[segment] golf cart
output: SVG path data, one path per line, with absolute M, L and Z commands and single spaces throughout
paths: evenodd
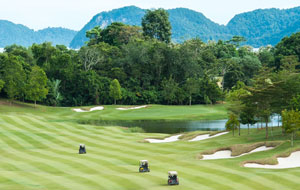
M 84 144 L 80 144 L 79 150 L 79 154 L 86 154 L 86 149 Z
M 149 169 L 148 161 L 146 160 L 140 160 L 140 163 L 139 172 L 150 172 L 150 167 Z
M 179 181 L 177 177 L 177 175 L 178 175 L 176 171 L 169 171 L 168 174 L 168 185 L 179 185 Z

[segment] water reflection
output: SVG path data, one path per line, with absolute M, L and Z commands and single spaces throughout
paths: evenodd
M 135 127 L 139 127 L 143 128 L 146 132 L 151 133 L 168 133 L 168 134 L 184 132 L 195 131 L 199 130 L 206 131 L 218 131 L 225 130 L 225 125 L 228 120 L 218 120 L 196 121 L 177 121 L 155 120 L 143 120 L 131 121 L 117 120 L 113 121 L 97 120 L 90 120 L 88 121 L 79 121 L 79 123 L 84 124 L 89 124 L 105 126 L 114 126 Z M 281 125 L 281 120 L 278 124 L 278 116 L 272 118 L 268 125 L 269 127 Z M 266 125 L 259 123 L 254 125 L 250 125 L 250 128 L 254 128 L 264 126 Z M 247 128 L 247 125 L 241 125 L 241 128 Z

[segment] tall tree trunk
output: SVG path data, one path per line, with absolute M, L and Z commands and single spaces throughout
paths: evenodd
M 235 125 L 233 128 L 233 137 L 234 135 L 235 129 Z
M 279 127 L 279 121 L 280 117 L 279 119 L 280 115 L 278 113 L 278 129 Z
M 116 99 L 114 99 L 114 105 L 116 105 Z
M 247 124 L 248 126 L 248 136 L 250 134 L 249 129 L 249 123 Z
M 240 137 L 240 123 L 238 129 L 239 135 Z
M 35 103 L 34 106 L 36 109 L 36 100 L 33 102 Z
M 273 140 L 273 123 L 271 127 L 270 125 L 271 129 L 271 134 Z
M 268 139 L 268 122 L 266 122 L 266 139 Z
M 192 96 L 190 96 L 189 99 L 189 104 L 191 107 L 192 101 Z

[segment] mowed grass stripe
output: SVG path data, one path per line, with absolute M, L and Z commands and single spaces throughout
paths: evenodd
M 240 186 L 242 187 L 240 187 L 239 183 L 237 186 L 236 184 L 237 188 L 239 188 L 243 187 L 244 188 L 247 188 L 242 185 Z M 220 177 L 218 176 L 214 176 L 212 177 L 220 179 Z M 224 180 L 220 180 L 223 181 L 225 184 L 225 182 L 228 183 L 228 181 L 227 181 L 223 179 Z M 230 181 L 234 183 L 236 182 L 232 181 Z M 66 123 L 65 125 L 67 125 Z M 197 172 L 196 170 L 195 172 Z M 209 178 L 211 178 L 210 176 Z M 219 181 L 219 180 L 218 179 L 218 181 Z M 249 188 L 248 187 L 248 189 L 249 189 Z
M 15 112 L 4 113 L 3 115 L 9 124 L 5 127 L 0 126 L 0 135 L 3 133 L 0 143 L 4 153 L 8 155 L 0 166 L 0 171 L 22 174 L 42 175 L 45 180 L 48 176 L 50 181 L 58 181 L 52 185 L 40 177 L 39 189 L 64 189 L 62 188 L 54 188 L 60 185 L 67 188 L 76 190 L 83 189 L 152 189 L 158 190 L 163 189 L 200 189 L 204 190 L 235 189 L 255 190 L 260 189 L 268 190 L 279 189 L 297 189 L 299 182 L 299 169 L 281 170 L 275 172 L 268 170 L 243 168 L 238 165 L 243 161 L 249 159 L 256 159 L 275 154 L 277 150 L 245 156 L 240 158 L 210 161 L 201 161 L 195 159 L 196 154 L 202 151 L 240 143 L 252 143 L 251 138 L 258 139 L 252 135 L 248 139 L 238 140 L 244 137 L 232 137 L 228 135 L 205 141 L 192 143 L 182 141 L 163 144 L 137 143 L 144 138 L 151 136 L 163 137 L 163 134 L 140 134 L 128 133 L 123 129 L 115 127 L 103 127 L 87 125 L 80 125 L 74 122 L 79 119 L 98 119 L 102 112 L 76 113 L 71 111 L 71 108 L 57 108 L 53 109 L 48 107 L 40 113 L 34 109 L 25 113 Z M 167 170 L 178 170 L 181 186 L 170 187 L 166 186 Z M 137 172 L 139 159 L 149 159 L 151 168 L 151 173 L 141 174 Z M 79 143 L 86 143 L 88 154 L 83 156 L 77 154 Z M 7 188 L 22 187 L 9 179 L 6 179 L 7 183 L 1 187 Z M 29 144 L 15 144 L 21 139 Z M 119 112 L 121 118 L 130 113 Z M 89 179 L 99 180 L 100 185 Z M 108 111 L 115 112 L 111 106 Z M 25 176 L 30 180 L 35 178 Z M 20 176 L 16 175 L 16 179 Z
M 35 152 L 40 154 L 39 156 L 44 158 L 48 158 L 52 157 L 55 160 L 59 160 L 64 163 L 69 164 L 71 162 L 75 162 L 75 161 L 77 162 L 72 164 L 76 165 L 83 166 L 90 169 L 95 168 L 100 166 L 101 165 L 97 164 L 96 165 L 91 162 L 87 162 L 84 160 L 76 160 L 75 155 L 75 154 L 72 157 L 68 156 L 67 155 L 67 159 L 65 155 L 63 155 L 64 151 L 62 150 L 61 149 L 61 154 L 52 154 L 56 152 L 55 151 L 50 153 L 48 152 L 43 151 Z M 57 149 L 60 149 L 60 146 L 59 146 L 58 145 L 54 147 L 58 147 Z M 70 139 L 65 139 L 68 141 L 70 141 Z M 106 170 L 109 168 L 103 168 Z M 123 180 L 127 180 L 125 177 Z M 76 154 L 77 157 L 79 155 L 77 154 Z M 99 181 L 98 179 L 95 181 Z
M 21 161 L 17 161 L 10 158 L 5 157 L 1 157 L 1 164 L 6 165 L 6 167 L 14 168 L 8 171 L 2 172 L 2 173 L 5 177 L 7 172 L 13 173 L 12 172 L 18 173 L 20 175 L 26 176 L 30 177 L 31 181 L 30 183 L 35 185 L 38 181 L 38 184 L 44 188 L 48 187 L 56 189 L 70 189 L 70 188 L 58 183 L 56 179 L 52 179 L 57 175 L 53 174 L 51 175 L 48 173 L 44 172 L 44 170 L 39 170 L 31 164 L 27 163 L 26 164 L 23 160 Z
M 142 181 L 145 179 L 141 178 L 138 180 Z M 95 167 L 95 166 L 96 165 L 92 166 Z M 106 168 L 105 168 L 106 170 L 108 169 Z M 69 140 L 68 138 L 67 140 Z M 91 162 L 90 161 L 90 163 L 91 163 Z M 102 169 L 102 168 L 101 167 L 101 169 Z
M 259 186 L 264 188 L 265 189 L 269 189 L 271 190 L 275 188 L 276 189 L 283 189 L 287 187 L 283 186 L 282 185 L 282 184 L 276 182 L 276 181 L 268 179 L 264 173 L 264 176 L 261 176 L 261 173 L 248 172 L 244 172 L 240 170 L 234 169 L 235 168 L 239 167 L 241 166 L 229 167 L 225 167 L 224 164 L 220 165 L 222 164 L 215 163 L 213 163 L 217 161 L 209 162 L 211 161 L 205 161 L 205 167 L 207 167 L 207 170 L 211 170 L 211 168 L 216 168 L 217 171 L 215 172 L 220 171 L 226 173 L 227 173 L 228 176 L 230 176 L 234 174 L 238 174 L 245 177 L 247 184 L 250 180 L 252 182 L 252 186 L 258 187 L 256 186 L 260 185 Z M 229 163 L 227 165 L 229 166 L 233 164 Z M 248 169 L 246 168 L 242 168 L 246 170 Z
M 198 171 L 193 171 L 196 172 Z
M 41 153 L 41 151 L 37 152 L 33 151 L 32 150 L 31 155 L 35 155 L 36 156 L 35 160 L 34 158 L 32 159 L 36 161 L 41 159 L 44 160 L 39 162 L 43 163 L 47 163 L 47 165 L 52 166 L 53 168 L 57 168 L 55 166 L 62 168 L 66 168 L 66 166 L 62 164 L 63 162 L 64 161 L 57 158 L 59 157 L 53 157 L 52 155 L 53 153 L 54 152 L 46 153 Z M 71 159 L 66 159 L 65 158 L 64 163 L 70 165 L 70 167 L 65 171 L 70 171 L 68 174 L 71 174 L 77 171 L 72 171 L 73 170 L 72 168 L 74 165 L 81 166 L 85 164 L 82 164 L 82 161 L 77 161 L 76 163 L 70 164 L 70 162 L 74 162 L 74 157 L 69 158 Z M 101 186 L 99 180 L 100 179 L 94 179 L 94 183 L 96 183 L 97 187 Z M 53 158 L 56 160 L 61 161 L 59 162 L 50 164 L 48 164 L 52 162 Z M 82 178 L 81 180 L 85 178 L 85 173 L 83 173 L 78 177 L 83 176 L 80 178 Z M 22 154 L 24 152 L 19 152 L 19 154 Z M 93 169 L 95 167 L 90 167 L 90 169 Z M 59 147 L 58 145 L 57 147 Z M 88 178 L 87 180 L 89 180 Z M 91 180 L 90 182 L 92 182 Z M 119 185 L 118 187 L 120 187 Z M 16 155 L 17 157 L 17 154 Z M 37 154 L 39 155 L 36 155 Z M 51 158 L 52 156 L 52 159 Z
M 34 165 L 37 170 L 39 169 L 38 166 L 41 166 L 45 165 L 46 167 L 46 168 L 42 167 L 41 167 L 41 171 L 43 171 L 47 168 L 52 168 L 51 169 L 52 171 L 56 171 L 56 173 L 64 173 L 64 171 L 62 170 L 57 169 L 57 167 L 56 166 L 60 164 L 56 162 L 51 164 L 51 160 L 43 159 L 32 155 L 32 154 L 21 151 L 12 147 L 11 148 L 7 153 L 7 157 L 10 157 L 12 160 L 18 158 L 25 162 L 33 162 L 33 167 Z M 9 138 L 11 137 L 6 136 L 9 140 L 8 145 L 13 142 L 14 143 L 19 143 L 13 140 Z M 65 181 L 62 179 L 59 181 L 63 181 L 63 184 L 67 184 L 71 182 Z M 72 181 L 72 184 L 80 186 L 80 184 L 76 184 L 76 181 Z M 25 176 L 30 178 L 32 176 Z M 74 178 L 77 176 L 73 176 Z
M 115 162 L 111 163 L 106 163 L 109 164 L 110 167 L 113 168 L 117 168 L 114 166 Z M 145 178 L 138 177 L 140 178 L 139 181 L 143 182 Z M 120 157 L 121 159 L 117 161 L 119 162 L 123 159 L 121 158 L 125 156 L 122 156 Z M 124 168 L 124 171 L 128 171 L 128 168 Z M 97 158 L 98 160 L 96 161 L 100 161 L 99 158 Z M 119 169 L 117 170 L 120 170 L 120 166 L 118 166 Z M 112 158 L 109 158 L 109 160 L 112 160 Z M 75 135 L 74 133 L 72 137 L 74 138 L 74 134 Z M 43 123 L 38 123 L 41 124 Z M 91 155 L 93 154 L 88 154 Z M 71 141 L 70 139 L 69 141 Z M 113 156 L 112 154 L 111 156 Z M 124 162 L 123 164 L 125 164 Z
M 166 174 L 163 172 L 161 175 L 165 176 Z M 123 158 L 124 160 L 124 156 L 122 156 L 121 159 Z M 188 183 L 192 183 L 192 184 L 194 183 L 190 182 Z M 113 167 L 112 163 L 111 164 Z M 40 124 L 41 124 L 41 123 L 40 122 Z M 61 128 L 60 127 L 60 129 L 61 129 Z M 118 152 L 118 154 L 119 154 L 119 153 Z M 119 167 L 119 166 L 118 165 L 118 167 Z M 126 167 L 126 169 L 127 169 L 127 168 Z M 126 170 L 125 169 L 125 171 L 126 171 Z M 208 180 L 208 179 L 207 178 L 207 180 Z M 143 180 L 142 179 L 142 181 L 143 181 Z M 198 185 L 199 187 L 199 184 Z M 200 184 L 200 186 L 201 186 L 201 185 Z

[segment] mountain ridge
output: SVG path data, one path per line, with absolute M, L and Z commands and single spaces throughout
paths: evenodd
M 4 20 L 0 20 L 0 47 L 3 47 L 14 44 L 25 46 L 29 46 L 35 43 L 52 42 L 53 45 L 59 44 L 63 44 L 64 45 L 69 46 L 70 41 L 72 40 L 77 32 L 78 31 L 76 31 L 61 27 L 50 27 L 43 29 L 35 31 L 24 25 L 20 24 L 16 24 L 10 21 Z
M 179 43 L 189 39 L 197 37 L 206 42 L 210 40 L 218 41 L 219 40 L 228 40 L 235 35 L 244 36 L 247 40 L 246 44 L 255 47 L 270 45 L 275 45 L 284 37 L 300 31 L 300 6 L 292 8 L 286 9 L 271 8 L 267 9 L 259 9 L 242 13 L 236 15 L 225 25 L 216 23 L 208 18 L 202 13 L 191 9 L 181 7 L 166 10 L 170 13 L 170 20 L 172 27 L 172 42 Z M 58 27 L 50 27 L 35 31 L 24 25 L 20 24 L 16 24 L 10 21 L 0 19 L 0 47 L 4 47 L 8 45 L 16 44 L 24 46 L 29 46 L 35 43 L 52 42 L 53 45 L 62 44 L 75 49 L 80 48 L 88 40 L 85 35 L 86 31 L 98 25 L 103 28 L 113 22 L 122 22 L 131 25 L 141 25 L 141 20 L 147 10 L 134 6 L 127 6 L 120 8 L 101 12 L 92 17 L 90 21 L 86 23 L 80 31 L 71 30 L 66 28 Z
M 226 25 L 219 24 L 209 19 L 202 13 L 190 9 L 179 7 L 181 8 L 168 9 L 170 16 L 170 20 L 172 27 L 172 42 L 181 42 L 191 38 L 198 37 L 206 42 L 209 40 L 227 40 L 236 35 L 240 35 L 249 40 L 245 43 L 254 47 L 258 47 L 269 44 L 274 45 L 278 43 L 280 39 L 287 35 L 290 35 L 295 32 L 300 31 L 299 27 L 293 26 L 293 23 L 297 23 L 297 20 L 300 20 L 300 6 L 295 8 L 285 9 L 272 8 L 266 9 L 258 9 L 235 15 Z M 141 19 L 145 13 L 146 10 L 135 6 L 128 6 L 108 11 L 101 12 L 97 14 L 79 31 L 71 42 L 69 47 L 76 48 L 81 47 L 87 39 L 85 36 L 85 31 L 89 30 L 98 25 L 105 27 L 113 21 L 116 21 L 131 25 L 136 25 L 140 26 Z M 128 11 L 135 19 L 128 20 L 127 13 Z M 248 21 L 247 18 L 251 16 L 252 20 Z M 136 10 L 137 14 L 133 14 Z M 258 22 L 260 26 L 257 25 Z

